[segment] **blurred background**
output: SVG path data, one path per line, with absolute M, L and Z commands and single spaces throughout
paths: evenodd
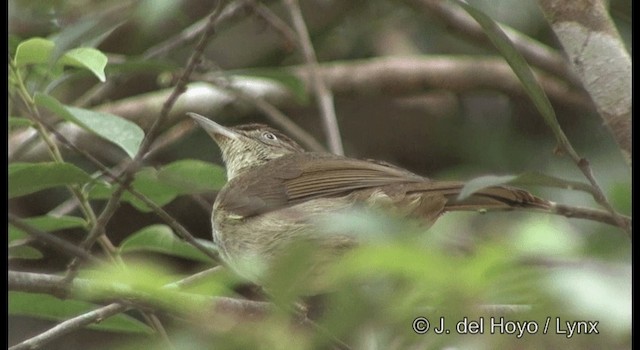
M 572 160 L 555 153 L 555 139 L 515 77 L 490 43 L 464 30 L 455 18 L 466 14 L 452 3 L 435 1 L 300 0 L 300 5 L 320 66 L 319 71 L 333 90 L 338 124 L 346 156 L 384 160 L 430 178 L 466 180 L 485 175 L 508 175 L 534 171 L 569 180 L 586 181 Z M 63 47 L 92 46 L 108 55 L 107 82 L 99 83 L 93 75 L 70 72 L 45 85 L 36 72 L 28 88 L 49 93 L 65 104 L 114 113 L 148 129 L 177 78 L 182 73 L 199 37 L 192 35 L 214 9 L 212 0 L 70 1 L 8 1 L 9 52 L 12 57 L 19 42 L 32 37 L 50 38 Z M 228 125 L 259 122 L 281 127 L 252 103 L 219 87 L 229 83 L 251 96 L 270 102 L 321 144 L 327 145 L 321 116 L 308 84 L 303 58 L 285 6 L 279 1 L 229 1 L 191 80 L 209 85 L 201 95 L 189 91 L 181 97 L 162 128 L 167 139 L 146 161 L 145 166 L 157 167 L 188 158 L 222 165 L 219 151 L 209 137 L 192 125 L 183 112 L 196 111 Z M 545 263 L 571 261 L 570 266 L 595 266 L 591 269 L 563 271 L 566 265 L 555 265 L 547 278 L 560 281 L 548 288 L 560 304 L 563 298 L 585 300 L 580 306 L 586 314 L 564 310 L 574 317 L 602 317 L 605 325 L 596 341 L 584 336 L 572 344 L 560 339 L 534 341 L 533 345 L 624 348 L 630 347 L 630 297 L 631 241 L 622 231 L 608 225 L 582 220 L 527 213 L 492 214 L 456 213 L 443 217 L 424 237 L 425 242 L 445 247 L 455 254 L 474 251 L 489 241 Z M 626 215 L 631 213 L 631 175 L 615 142 L 589 98 L 566 65 L 551 63 L 547 66 L 532 64 L 543 81 L 560 123 L 579 154 L 590 161 L 597 179 L 615 209 Z M 535 0 L 473 1 L 468 2 L 495 20 L 527 36 L 550 54 L 550 62 L 563 62 L 562 50 Z M 215 191 L 195 196 L 178 196 L 163 207 L 198 238 L 210 239 L 209 209 L 215 198 Z M 69 194 L 62 189 L 51 189 L 9 200 L 9 211 L 22 217 L 40 216 L 61 209 Z M 135 231 L 161 221 L 154 215 L 123 202 L 106 229 L 115 246 Z M 51 349 L 88 347 L 116 348 L 142 336 L 90 330 L 72 333 L 47 345 Z M 10 163 L 46 161 L 48 152 L 22 127 L 11 127 L 8 137 Z M 9 270 L 55 273 L 64 271 L 69 260 L 37 241 L 29 243 L 44 253 L 37 259 L 9 258 Z M 63 132 L 110 167 L 126 158 L 121 150 L 80 130 L 60 125 Z M 9 346 L 48 329 L 56 323 L 22 315 L 9 315 Z M 526 188 L 538 195 L 566 205 L 598 207 L 588 193 L 538 186 Z M 631 0 L 610 0 L 609 12 L 631 54 Z M 191 273 L 203 268 L 199 262 L 150 254 L 176 271 Z M 90 162 L 65 148 L 65 159 L 90 173 L 97 170 Z M 82 230 L 74 229 L 56 232 L 63 238 L 78 243 Z M 9 116 L 20 113 L 14 102 L 10 103 Z M 376 348 L 360 338 L 361 348 Z M 464 339 L 451 343 L 466 349 Z M 613 313 L 606 319 L 603 309 Z M 45 116 L 57 123 L 56 116 Z M 105 202 L 95 201 L 98 209 Z

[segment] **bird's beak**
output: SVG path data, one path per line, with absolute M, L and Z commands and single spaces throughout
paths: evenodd
M 222 137 L 234 140 L 239 138 L 240 134 L 209 119 L 201 115 L 190 112 L 185 113 L 192 118 L 217 142 L 220 141 Z

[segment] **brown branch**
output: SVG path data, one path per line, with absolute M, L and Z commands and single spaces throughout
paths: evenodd
M 55 135 L 58 141 L 71 149 L 78 154 L 82 156 L 96 166 L 101 171 L 103 175 L 109 178 L 112 182 L 117 184 L 124 188 L 135 197 L 151 208 L 154 213 L 172 228 L 173 228 L 178 235 L 190 244 L 214 260 L 219 262 L 218 255 L 200 243 L 174 218 L 168 213 L 144 195 L 130 187 L 130 183 L 126 185 L 123 180 L 119 177 L 113 171 L 98 160 L 84 149 L 70 141 L 50 124 L 43 122 L 42 125 L 48 129 L 51 133 Z
M 413 95 L 432 90 L 446 90 L 459 93 L 481 90 L 495 90 L 511 96 L 524 97 L 526 94 L 515 74 L 504 60 L 493 57 L 471 56 L 431 56 L 427 57 L 388 57 L 346 62 L 327 63 L 321 66 L 322 77 L 333 92 L 340 96 L 390 96 Z M 590 102 L 582 92 L 571 88 L 561 81 L 539 72 L 536 77 L 552 101 L 575 108 L 590 108 Z M 302 73 L 302 67 L 291 67 L 294 74 L 308 83 L 308 78 Z
M 305 62 L 305 69 L 309 77 L 310 84 L 316 96 L 317 103 L 318 103 L 330 150 L 336 154 L 343 155 L 344 151 L 337 120 L 332 92 L 327 86 L 325 81 L 321 77 L 315 52 L 301 11 L 299 5 L 298 0 L 284 0 L 284 4 L 288 11 L 292 19 L 294 29 L 295 29 Z
M 168 53 L 190 44 L 200 37 L 207 28 L 207 24 L 210 20 L 208 15 L 183 30 L 179 33 L 153 46 L 145 51 L 142 56 L 143 59 L 148 60 L 164 56 Z M 97 85 L 75 101 L 75 105 L 81 107 L 85 107 L 103 99 L 107 95 L 112 92 L 115 87 L 126 82 L 127 78 L 120 76 L 111 77 L 105 84 Z M 218 26 L 226 22 L 239 16 L 248 5 L 249 0 L 239 0 L 224 8 L 224 9 L 216 19 L 214 25 Z
M 125 169 L 116 189 L 112 194 L 103 210 L 96 220 L 96 224 L 92 227 L 88 235 L 80 246 L 86 250 L 90 249 L 93 244 L 98 238 L 104 234 L 105 227 L 119 206 L 121 197 L 132 181 L 135 173 L 141 165 L 144 156 L 151 146 L 155 138 L 160 133 L 160 126 L 167 117 L 170 111 L 178 98 L 186 89 L 186 85 L 192 72 L 198 63 L 208 41 L 214 32 L 215 19 L 219 16 L 223 7 L 223 1 L 219 0 L 214 10 L 209 16 L 206 28 L 203 32 L 201 37 L 192 54 L 183 73 L 180 77 L 172 91 L 164 102 L 159 114 L 147 132 L 140 146 L 136 155 L 132 161 Z M 74 259 L 69 266 L 66 278 L 67 281 L 73 280 L 77 272 L 78 260 Z
M 320 152 L 326 151 L 325 147 L 317 141 L 314 137 L 299 126 L 272 104 L 268 102 L 264 99 L 244 92 L 233 83 L 233 78 L 223 76 L 221 79 L 214 79 L 210 80 L 211 83 L 238 98 L 249 103 L 266 116 L 268 120 L 291 136 L 296 139 L 304 146 L 310 150 Z
M 93 256 L 86 251 L 56 236 L 44 231 L 38 229 L 30 225 L 23 220 L 11 213 L 8 213 L 8 220 L 10 224 L 43 242 L 50 245 L 51 247 L 68 256 L 96 263 L 99 263 L 101 260 Z
M 319 66 L 319 73 L 335 95 L 343 97 L 362 96 L 374 97 L 378 96 L 391 97 L 413 96 L 435 90 L 447 90 L 456 93 L 464 93 L 481 90 L 497 91 L 509 96 L 520 97 L 527 96 L 521 84 L 508 65 L 502 59 L 484 56 L 431 56 L 427 57 L 391 57 L 352 61 L 327 63 Z M 251 102 L 237 99 L 222 89 L 203 83 L 196 83 L 190 85 L 169 115 L 167 124 L 172 125 L 183 120 L 186 112 L 193 112 L 210 115 L 224 111 L 227 118 L 239 118 L 257 109 Z M 115 114 L 141 125 L 149 125 L 147 118 L 160 112 L 160 107 L 169 94 L 170 90 L 161 90 L 115 101 L 95 108 L 99 111 Z M 278 83 L 234 76 L 231 86 L 245 95 L 263 100 L 278 108 L 298 105 L 295 96 Z M 588 110 L 592 108 L 591 101 L 582 91 L 571 89 L 565 82 L 538 72 L 537 77 L 548 96 L 555 104 L 574 109 Z M 58 128 L 63 135 L 73 140 L 83 149 L 95 154 L 102 154 L 115 148 L 105 141 L 70 123 L 62 123 Z M 14 157 L 16 161 L 32 160 L 42 156 L 45 149 L 35 145 L 30 151 L 25 151 L 22 157 Z M 288 70 L 303 82 L 310 84 L 304 66 L 293 66 Z M 215 73 L 210 77 L 204 76 L 200 80 L 220 81 L 219 74 Z M 234 102 L 237 108 L 228 108 Z M 118 150 L 115 155 L 121 156 Z
M 272 28 L 284 38 L 285 42 L 287 48 L 291 47 L 295 47 L 296 43 L 296 33 L 283 21 L 268 8 L 268 7 L 261 3 L 254 0 L 248 1 L 248 5 L 252 7 L 253 11 Z
M 9 348 L 9 350 L 23 350 L 40 348 L 55 339 L 91 324 L 96 323 L 127 310 L 128 306 L 117 303 L 113 303 L 66 320 L 60 323 L 44 332 L 37 335 Z
M 493 48 L 492 44 L 478 23 L 469 15 L 465 11 L 442 0 L 404 0 L 405 3 L 415 9 L 433 18 L 442 22 L 450 29 L 471 43 Z M 579 80 L 567 64 L 563 56 L 553 49 L 501 23 L 500 26 L 519 52 L 527 61 L 531 65 L 538 68 L 555 75 L 571 83 L 576 86 L 580 86 Z
M 608 211 L 581 207 L 577 207 L 554 203 L 550 211 L 551 213 L 569 218 L 579 218 L 603 223 L 622 228 L 624 230 L 628 232 L 631 230 L 632 220 L 631 218 L 620 214 L 615 215 Z
M 41 293 L 48 294 L 58 297 L 64 297 L 69 296 L 80 300 L 95 301 L 84 297 L 93 294 L 89 293 L 96 288 L 95 283 L 89 280 L 77 278 L 70 283 L 65 283 L 64 277 L 37 273 L 8 271 L 8 290 L 32 293 Z M 114 288 L 112 295 L 114 299 L 128 300 L 127 303 L 116 302 L 65 321 L 38 335 L 15 345 L 16 349 L 26 349 L 33 344 L 42 345 L 58 337 L 126 310 L 130 301 L 140 297 L 132 290 L 124 289 L 120 287 Z M 208 306 L 202 309 L 205 314 L 232 316 L 252 319 L 261 318 L 273 311 L 274 307 L 271 303 L 222 297 L 209 297 L 185 292 L 184 298 L 194 299 Z M 188 284 L 191 277 L 173 283 L 167 286 Z M 169 309 L 165 311 L 177 311 Z
M 594 102 L 602 119 L 609 128 L 623 154 L 628 165 L 631 166 L 631 135 L 632 77 L 630 57 L 615 26 L 608 13 L 606 2 L 600 0 L 588 1 L 575 1 L 539 0 L 538 3 L 563 46 L 571 64 Z

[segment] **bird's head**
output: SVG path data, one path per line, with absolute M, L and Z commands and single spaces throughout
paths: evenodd
M 226 166 L 228 181 L 247 170 L 266 163 L 271 160 L 281 157 L 288 154 L 306 152 L 303 148 L 294 141 L 279 131 L 263 124 L 249 124 L 232 127 L 225 127 L 205 117 L 195 113 L 186 113 L 192 118 L 211 136 L 221 149 L 224 162 Z

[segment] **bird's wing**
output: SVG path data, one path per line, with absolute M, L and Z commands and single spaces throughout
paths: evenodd
M 393 184 L 424 182 L 429 180 L 397 167 L 385 163 L 365 160 L 359 160 L 332 155 L 306 153 L 287 156 L 271 161 L 259 169 L 243 175 L 244 179 L 233 179 L 243 184 L 224 194 L 223 203 L 225 209 L 243 217 L 248 217 L 304 202 L 312 199 L 332 197 L 349 194 L 351 191 Z

